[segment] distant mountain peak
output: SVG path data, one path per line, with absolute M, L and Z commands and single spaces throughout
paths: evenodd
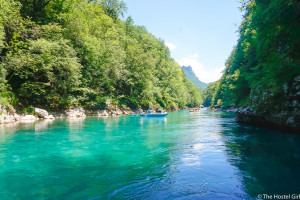
M 200 81 L 194 72 L 191 66 L 181 66 L 181 67 L 185 74 L 188 79 L 194 84 L 202 91 L 206 88 L 207 88 L 208 84 L 204 83 L 205 82 Z
M 183 66 L 180 68 L 184 69 L 182 68 L 193 71 L 191 66 Z

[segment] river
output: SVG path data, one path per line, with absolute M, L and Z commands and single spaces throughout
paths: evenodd
M 88 117 L 84 119 L 57 119 L 53 121 L 42 120 L 32 123 L 0 125 L 0 200 L 21 199 L 153 199 L 258 199 L 263 194 L 274 195 L 300 194 L 300 137 L 292 134 L 273 129 L 237 124 L 234 119 L 235 115 L 231 113 L 213 112 L 203 109 L 199 112 L 189 112 L 185 111 L 171 112 L 167 117 L 159 118 L 145 118 L 129 116 L 112 117 L 106 118 Z

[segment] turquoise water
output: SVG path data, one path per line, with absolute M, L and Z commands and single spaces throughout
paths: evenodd
M 169 113 L 166 118 L 144 118 L 129 116 L 103 118 L 91 117 L 84 119 L 59 119 L 52 121 L 40 121 L 33 123 L 0 126 L 0 200 L 13 199 L 256 199 L 259 194 L 296 194 L 300 192 L 300 137 L 275 130 L 245 125 L 240 125 L 234 122 L 234 114 L 202 110 L 194 113 L 183 111 Z

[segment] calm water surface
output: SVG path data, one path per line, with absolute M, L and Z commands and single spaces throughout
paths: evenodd
M 236 124 L 232 113 L 202 111 L 195 113 L 183 111 L 169 113 L 166 118 L 144 118 L 129 116 L 102 118 L 91 117 L 84 119 L 65 119 L 50 121 L 40 121 L 33 123 L 0 126 L 0 200 L 13 199 L 256 199 L 259 194 L 300 194 L 300 140 L 298 136 L 270 129 Z

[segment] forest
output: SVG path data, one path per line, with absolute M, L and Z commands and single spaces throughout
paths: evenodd
M 178 64 L 171 58 L 169 50 L 162 39 L 158 39 L 147 31 L 145 27 L 134 25 L 134 21 L 130 16 L 125 20 L 121 20 L 127 9 L 126 5 L 123 1 L 113 0 L 98 0 L 94 1 L 78 0 L 0 0 L 0 56 L 1 61 L 0 70 L 0 105 L 10 105 L 20 110 L 33 106 L 54 110 L 60 110 L 68 108 L 81 106 L 87 109 L 102 109 L 108 100 L 117 105 L 125 105 L 131 108 L 156 106 L 168 109 L 197 106 L 203 103 L 202 97 L 199 89 L 188 80 Z
M 268 113 L 285 111 L 299 107 L 299 93 L 300 69 L 300 2 L 295 0 L 274 0 L 270 1 L 262 0 L 243 0 L 241 8 L 244 13 L 244 18 L 242 23 L 239 27 L 239 38 L 237 44 L 233 49 L 225 65 L 226 67 L 220 80 L 209 85 L 204 93 L 206 106 L 212 106 L 216 105 L 226 107 L 240 107 L 249 106 L 258 111 Z

